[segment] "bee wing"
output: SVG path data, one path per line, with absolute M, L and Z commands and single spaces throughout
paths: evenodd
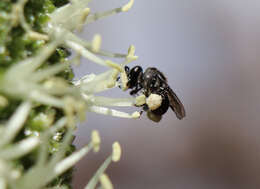
M 169 86 L 167 92 L 167 93 L 170 104 L 171 109 L 174 111 L 178 119 L 180 119 L 184 118 L 186 114 L 185 111 L 183 104 L 181 102 L 177 96 Z

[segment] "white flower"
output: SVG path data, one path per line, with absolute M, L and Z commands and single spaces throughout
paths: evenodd
M 87 7 L 90 0 L 72 0 L 66 5 L 55 10 L 50 16 L 50 20 L 44 28 L 44 34 L 35 32 L 26 22 L 23 9 L 28 0 L 18 0 L 11 15 L 14 23 L 20 23 L 31 39 L 42 40 L 47 44 L 34 56 L 25 59 L 9 68 L 0 80 L 0 92 L 4 95 L 0 97 L 0 105 L 5 107 L 8 103 L 8 99 L 3 96 L 8 96 L 23 101 L 7 123 L 4 123 L 0 130 L 0 187 L 5 189 L 8 185 L 12 188 L 29 189 L 33 189 L 45 187 L 52 180 L 63 173 L 70 168 L 92 149 L 99 151 L 100 139 L 96 130 L 91 142 L 87 145 L 69 156 L 65 158 L 66 147 L 72 141 L 75 122 L 77 118 L 84 119 L 86 111 L 126 118 L 136 118 L 140 117 L 140 112 L 129 113 L 123 112 L 109 108 L 111 106 L 133 106 L 137 101 L 134 97 L 128 98 L 110 98 L 95 95 L 98 93 L 118 86 L 117 79 L 120 73 L 121 78 L 127 78 L 124 71 L 124 66 L 128 63 L 138 58 L 134 55 L 135 49 L 133 45 L 129 47 L 128 53 L 124 54 L 112 53 L 107 51 L 101 50 L 101 36 L 95 35 L 91 43 L 80 38 L 73 33 L 76 30 L 81 30 L 84 25 L 114 14 L 127 11 L 132 7 L 134 1 L 130 0 L 127 4 L 122 7 L 100 13 L 94 13 Z M 42 68 L 42 66 L 55 50 L 59 46 L 64 46 L 73 50 L 78 57 L 83 57 L 97 64 L 108 68 L 107 72 L 97 75 L 93 74 L 87 75 L 71 84 L 55 75 L 69 67 L 73 63 L 77 63 L 79 58 L 71 59 L 59 64 L 51 65 L 46 68 Z M 53 107 L 64 109 L 65 116 L 53 123 L 50 121 L 50 125 L 43 134 L 36 136 L 32 136 L 14 143 L 15 138 L 24 126 L 25 121 L 28 117 L 31 110 L 35 103 L 39 103 Z M 114 151 L 103 164 L 86 187 L 87 189 L 94 188 L 101 178 L 101 183 L 109 188 L 112 187 L 104 173 L 108 165 L 113 161 L 119 161 L 121 154 L 121 149 L 118 143 L 114 143 Z M 19 158 L 35 150 L 37 147 L 38 158 L 35 164 L 23 174 L 21 170 L 12 168 L 12 160 Z M 50 159 L 48 159 L 48 142 L 58 130 L 65 127 L 68 129 L 58 152 L 54 153 Z M 102 58 L 100 56 L 110 58 L 119 58 L 124 59 L 118 63 Z M 125 89 L 127 79 L 122 79 L 122 87 Z

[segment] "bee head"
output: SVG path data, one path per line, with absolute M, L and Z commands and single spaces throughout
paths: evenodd
M 130 67 L 125 67 L 125 70 L 127 74 L 128 79 L 127 86 L 127 87 L 131 89 L 135 87 L 140 83 L 140 79 L 142 79 L 143 71 L 142 67 L 138 66 L 133 67 L 130 71 L 129 68 Z

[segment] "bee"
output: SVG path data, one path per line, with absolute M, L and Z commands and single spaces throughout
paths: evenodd
M 182 103 L 177 96 L 173 91 L 168 84 L 167 79 L 162 72 L 160 72 L 157 68 L 151 67 L 147 68 L 144 72 L 141 66 L 136 66 L 131 69 L 127 66 L 125 66 L 125 71 L 128 79 L 126 85 L 129 90 L 131 88 L 130 95 L 137 95 L 140 91 L 147 97 L 146 102 L 143 106 L 143 110 L 147 112 L 148 118 L 156 122 L 160 122 L 162 115 L 166 113 L 169 107 L 170 107 L 175 114 L 178 119 L 184 118 L 186 113 L 184 107 Z

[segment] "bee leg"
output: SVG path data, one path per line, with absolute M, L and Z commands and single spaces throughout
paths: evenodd
M 149 109 L 149 108 L 147 104 L 145 104 L 143 105 L 143 109 L 146 113 Z
M 136 88 L 130 91 L 130 95 L 134 95 L 138 93 L 142 88 L 137 86 Z

